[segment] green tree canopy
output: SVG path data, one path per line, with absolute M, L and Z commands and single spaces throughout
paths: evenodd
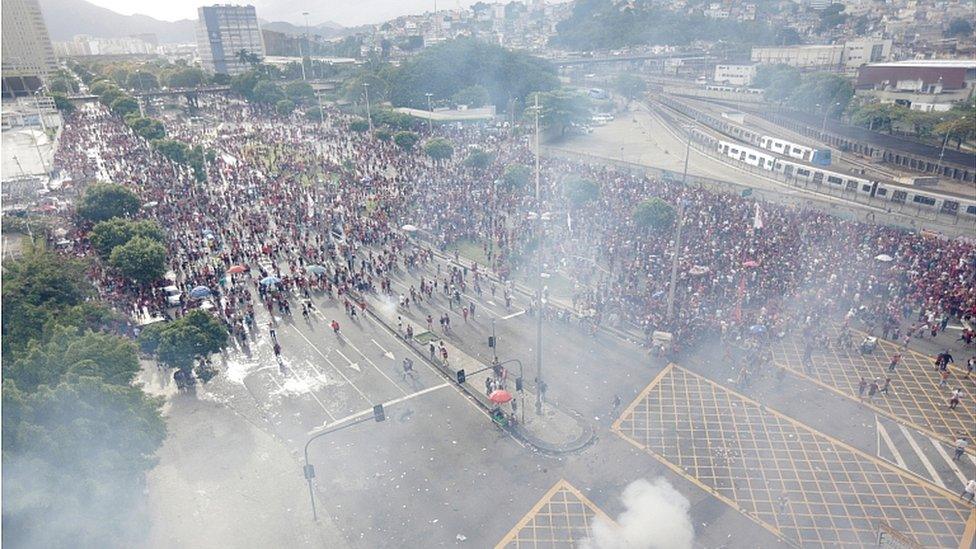
M 479 108 L 489 103 L 491 99 L 488 89 L 481 85 L 476 85 L 463 88 L 456 92 L 452 97 L 452 102 L 457 105 L 465 105 L 472 108 Z
M 507 165 L 503 173 L 502 182 L 509 190 L 520 190 L 526 186 L 532 174 L 531 170 L 528 166 L 520 164 Z
M 129 114 L 135 114 L 139 113 L 139 104 L 133 97 L 125 96 L 112 101 L 109 107 L 112 112 L 118 116 L 124 117 Z
M 574 176 L 569 178 L 565 181 L 563 190 L 566 197 L 569 202 L 574 208 L 578 208 L 597 199 L 600 191 L 597 183 L 589 179 Z
M 968 19 L 964 18 L 955 18 L 950 21 L 945 34 L 951 37 L 967 37 L 972 35 L 974 30 L 972 22 Z
M 434 100 L 449 100 L 462 90 L 476 86 L 480 86 L 487 90 L 491 103 L 500 108 L 505 108 L 511 100 L 523 100 L 530 92 L 552 90 L 559 86 L 556 70 L 550 63 L 522 52 L 518 52 L 470 38 L 457 38 L 427 48 L 417 55 L 404 62 L 394 71 L 390 80 L 390 100 L 394 105 L 427 109 L 427 93 L 432 93 Z
M 365 132 L 369 130 L 369 124 L 367 120 L 363 119 L 357 119 L 350 122 L 349 127 L 350 131 L 360 133 Z
M 284 91 L 285 95 L 296 104 L 304 104 L 314 102 L 315 97 L 314 90 L 311 85 L 306 82 L 300 81 L 294 81 L 286 84 Z
M 93 223 L 117 217 L 127 217 L 137 212 L 141 206 L 141 201 L 132 191 L 121 185 L 113 183 L 95 183 L 86 188 L 77 205 L 77 214 L 82 218 Z
M 253 87 L 252 100 L 258 103 L 273 104 L 284 98 L 284 93 L 278 85 L 273 82 L 266 80 L 261 80 Z
M 152 142 L 153 147 L 162 155 L 174 162 L 182 164 L 187 162 L 190 150 L 189 146 L 182 142 L 170 139 L 160 139 Z
M 135 236 L 123 245 L 115 246 L 110 255 L 109 264 L 121 274 L 127 278 L 132 279 L 141 284 L 146 284 L 161 278 L 166 269 L 166 247 L 159 242 L 142 236 Z
M 151 141 L 165 138 L 165 127 L 160 121 L 155 119 L 142 117 L 138 117 L 126 122 L 132 128 L 135 133 L 144 139 Z
M 540 123 L 543 127 L 557 129 L 563 136 L 572 125 L 581 125 L 587 123 L 590 118 L 590 101 L 586 96 L 578 92 L 563 90 L 557 90 L 538 94 L 540 110 Z M 527 116 L 533 116 L 534 103 L 530 103 L 530 107 L 526 111 Z
M 140 336 L 140 344 L 145 350 L 154 349 L 160 362 L 172 367 L 189 371 L 197 359 L 221 351 L 227 344 L 228 335 L 225 326 L 211 315 L 199 309 L 195 309 L 183 317 L 172 322 L 165 324 L 160 328 L 143 332 Z
M 159 88 L 159 82 L 157 76 L 151 72 L 139 70 L 129 74 L 127 81 L 127 86 L 131 89 L 141 91 L 145 91 L 154 90 Z
M 403 150 L 412 150 L 419 140 L 419 137 L 416 133 L 407 131 L 399 131 L 394 136 L 394 143 Z
M 51 96 L 54 101 L 56 108 L 63 113 L 69 114 L 75 111 L 76 109 L 75 105 L 70 102 L 64 94 L 58 93 L 52 93 Z
M 170 88 L 195 88 L 201 86 L 205 78 L 205 74 L 201 69 L 193 67 L 184 67 L 172 71 L 166 74 L 165 81 Z
M 425 152 L 428 156 L 436 161 L 446 160 L 452 156 L 454 152 L 453 144 L 449 140 L 442 138 L 433 138 L 428 140 L 424 147 Z
M 479 148 L 473 148 L 464 161 L 464 165 L 478 171 L 482 171 L 489 167 L 494 158 L 492 154 Z
M 633 218 L 638 226 L 647 229 L 663 230 L 672 226 L 675 218 L 675 212 L 673 207 L 659 197 L 653 197 L 637 204 L 633 213 Z
M 130 385 L 140 368 L 135 345 L 129 340 L 113 335 L 89 331 L 81 333 L 76 328 L 57 327 L 46 342 L 31 340 L 25 352 L 12 359 L 12 365 L 4 370 L 4 379 L 11 379 L 23 390 L 33 391 L 40 385 L 54 386 L 63 380 L 66 375 L 71 374 L 96 377 L 112 384 Z
M 277 113 L 282 116 L 289 116 L 294 112 L 295 108 L 295 102 L 289 99 L 280 99 L 275 105 L 275 109 Z
M 383 128 L 379 128 L 374 132 L 374 136 L 378 139 L 382 141 L 390 141 L 393 135 L 391 131 L 387 129 Z
M 109 107 L 118 99 L 125 97 L 125 94 L 126 93 L 115 87 L 109 87 L 99 94 L 99 101 L 104 105 Z
M 113 218 L 96 224 L 89 235 L 89 240 L 99 255 L 107 259 L 115 247 L 125 244 L 134 237 L 139 236 L 162 243 L 166 240 L 162 229 L 155 221 L 147 220 L 140 220 L 136 221 L 118 218 Z

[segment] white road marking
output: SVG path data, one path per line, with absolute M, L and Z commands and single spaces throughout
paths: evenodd
M 964 486 L 969 481 L 945 450 L 942 444 L 936 440 L 929 438 L 930 441 L 946 462 L 950 469 L 957 477 Z
M 527 311 L 523 309 L 523 310 L 519 311 L 515 313 L 511 314 L 501 317 L 502 320 L 506 320 L 517 317 L 521 315 L 526 313 Z
M 345 343 L 355 350 L 358 354 L 374 367 L 378 373 L 388 380 L 391 384 L 404 394 L 408 394 L 405 390 L 378 367 L 375 363 L 347 338 L 346 337 Z
M 350 368 L 354 369 L 358 372 L 361 372 L 361 369 L 358 364 L 354 362 L 347 357 L 338 349 L 334 349 L 340 356 L 348 362 Z
M 372 407 L 337 420 L 333 419 L 331 423 L 325 424 L 316 429 L 308 432 L 309 437 L 332 427 L 373 413 Z M 391 400 L 387 402 L 383 403 L 384 408 L 406 401 L 449 386 L 451 384 L 444 381 L 444 383 L 424 389 L 408 395 Z
M 334 370 L 368 402 L 370 402 L 370 400 L 363 391 L 360 390 L 329 358 L 302 333 L 296 326 L 295 331 L 299 335 L 330 365 L 332 366 Z M 313 369 L 315 369 L 313 365 Z
M 383 353 L 386 358 L 393 360 L 395 360 L 395 355 L 391 352 L 387 350 L 379 344 L 376 340 L 371 338 L 372 343 L 378 347 Z
M 909 431 L 905 426 L 900 423 L 897 425 L 917 455 L 928 472 L 932 481 L 943 488 L 947 488 L 935 469 Z
M 876 414 L 876 427 L 879 438 L 879 456 L 880 454 L 880 441 L 883 440 L 896 461 L 899 467 L 907 470 L 907 466 L 905 461 L 893 442 L 885 428 L 880 421 Z

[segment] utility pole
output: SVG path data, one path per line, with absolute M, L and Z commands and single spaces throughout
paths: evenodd
M 322 107 L 321 98 L 321 94 L 318 92 L 315 93 L 317 100 L 317 102 L 320 114 L 320 122 L 323 126 L 324 124 L 324 112 Z
M 301 39 L 299 42 L 299 49 L 301 66 L 302 80 L 305 81 L 307 80 L 306 76 L 305 59 L 305 52 L 308 48 L 308 40 L 309 36 L 308 34 L 309 30 L 308 19 L 308 12 L 303 12 L 303 16 L 305 17 L 305 48 L 303 49 Z
M 686 146 L 686 151 L 682 181 L 682 196 L 678 197 L 677 226 L 671 269 L 667 308 L 667 320 L 672 319 L 673 315 L 674 302 L 677 280 L 678 266 L 681 249 L 681 235 L 683 227 L 684 208 L 685 204 L 683 196 L 687 175 L 691 140 L 690 134 Z
M 373 132 L 373 126 L 371 118 L 370 106 L 369 99 L 368 91 L 369 87 L 369 83 L 364 81 L 363 85 L 365 90 L 365 97 L 367 112 L 368 126 L 371 135 Z
M 428 129 L 431 134 L 432 132 L 432 110 L 431 103 L 432 93 L 427 92 L 425 95 L 427 99 L 428 113 L 427 117 L 428 121 Z
M 538 268 L 537 323 L 536 360 L 537 369 L 536 382 L 536 415 L 542 415 L 543 395 L 545 386 L 542 375 L 543 351 L 542 353 L 544 293 L 543 276 L 543 258 L 542 251 L 544 234 L 540 182 L 540 141 L 539 114 L 540 110 L 538 93 L 536 93 L 534 109 L 535 119 L 535 195 L 538 212 L 538 235 L 536 252 Z

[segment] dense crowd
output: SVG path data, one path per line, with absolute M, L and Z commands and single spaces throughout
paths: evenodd
M 610 321 L 644 331 L 669 330 L 684 345 L 707 333 L 743 334 L 757 326 L 777 332 L 813 310 L 858 309 L 867 321 L 888 332 L 912 325 L 929 328 L 946 318 L 976 315 L 976 249 L 971 243 L 839 219 L 819 211 L 764 203 L 600 166 L 547 157 L 541 164 L 541 204 L 536 204 L 533 184 L 512 188 L 502 180 L 505 165 L 534 163 L 529 139 L 502 127 L 442 125 L 435 132 L 454 143 L 454 158 L 434 162 L 419 148 L 406 152 L 392 142 L 349 130 L 349 117 L 330 110 L 325 124 L 308 123 L 296 115 L 286 119 L 235 100 L 215 99 L 203 104 L 201 116 L 210 123 L 168 120 L 168 136 L 215 151 L 206 183 L 197 182 L 190 169 L 166 160 L 105 109 L 89 106 L 67 119 L 55 160 L 57 168 L 79 179 L 104 179 L 129 185 L 148 205 L 141 214 L 158 221 L 167 232 L 171 277 L 184 293 L 183 310 L 194 305 L 187 297 L 190 290 L 203 285 L 222 297 L 216 310 L 241 340 L 252 322 L 255 298 L 266 307 L 290 307 L 282 293 L 261 291 L 263 278 L 276 277 L 284 289 L 327 291 L 341 299 L 353 292 L 388 289 L 387 272 L 405 264 L 430 262 L 431 250 L 413 245 L 400 227 L 415 224 L 430 245 L 443 248 L 459 241 L 478 242 L 491 269 L 505 277 L 531 272 L 539 228 L 528 212 L 550 212 L 542 247 L 545 267 L 574 282 L 567 302 L 598 323 Z M 675 204 L 683 200 L 685 215 L 673 318 L 666 315 L 674 230 L 649 230 L 632 220 L 634 205 L 653 195 Z M 124 311 L 165 311 L 167 280 L 151 287 L 136 287 L 94 264 L 92 273 L 102 293 Z M 588 178 L 600 184 L 599 199 L 574 207 L 560 190 L 570 176 Z M 490 152 L 494 159 L 488 167 L 472 167 L 463 161 L 474 146 Z M 434 288 L 461 283 L 445 271 L 429 280 Z M 76 238 L 75 253 L 90 253 L 85 238 Z M 240 275 L 227 272 L 236 265 L 246 267 Z

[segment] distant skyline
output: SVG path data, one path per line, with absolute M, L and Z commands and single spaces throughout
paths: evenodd
M 309 23 L 313 25 L 329 21 L 348 26 L 378 23 L 403 15 L 433 11 L 435 4 L 439 10 L 467 7 L 478 0 L 360 0 L 271 0 L 235 1 L 169 0 L 161 2 L 157 0 L 87 0 L 94 4 L 125 15 L 140 14 L 166 21 L 197 18 L 197 8 L 204 5 L 223 4 L 253 4 L 260 19 L 271 21 L 285 21 L 298 25 L 304 24 L 303 11 L 309 12 Z

